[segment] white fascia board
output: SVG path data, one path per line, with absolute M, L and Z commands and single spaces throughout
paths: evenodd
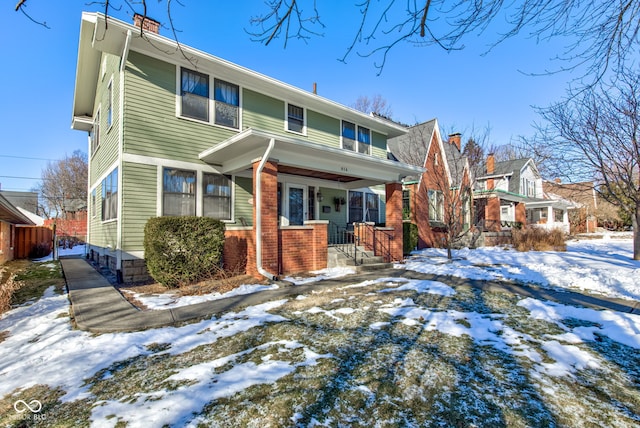
M 131 31 L 133 36 L 130 49 L 162 59 L 168 62 L 194 68 L 194 64 L 201 72 L 208 72 L 246 88 L 279 99 L 295 103 L 328 116 L 352 121 L 390 138 L 402 135 L 409 131 L 406 127 L 367 114 L 262 74 L 186 45 L 179 44 L 174 40 L 157 34 L 146 32 L 141 38 L 139 28 L 108 16 L 108 31 L 101 30 L 105 24 L 105 15 L 95 12 L 91 17 L 97 21 L 94 49 L 119 55 L 122 53 L 127 31 Z

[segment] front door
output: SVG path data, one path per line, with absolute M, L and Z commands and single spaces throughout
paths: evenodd
M 303 225 L 304 221 L 307 217 L 307 186 L 295 184 L 287 184 L 286 188 L 284 217 L 282 222 L 284 226 L 289 225 Z

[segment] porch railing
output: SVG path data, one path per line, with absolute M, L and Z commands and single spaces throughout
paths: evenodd
M 358 246 L 360 242 L 359 237 L 356 236 L 353 229 L 341 226 L 329 220 L 328 234 L 329 244 L 344 254 L 351 259 L 353 259 L 357 266 L 358 262 L 357 256 L 358 254 Z
M 394 238 L 393 235 L 371 223 L 358 223 L 353 225 L 356 233 L 356 235 L 367 250 L 373 251 L 376 256 L 382 257 L 385 262 L 388 263 L 392 260 L 391 253 L 391 242 Z

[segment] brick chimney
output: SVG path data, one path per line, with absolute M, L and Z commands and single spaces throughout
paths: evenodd
M 491 153 L 487 155 L 486 166 L 486 171 L 488 175 L 492 175 L 494 173 L 495 169 L 495 160 L 494 155 L 495 154 Z M 488 178 L 487 181 L 486 186 L 486 190 L 494 190 L 495 187 L 495 183 L 494 178 Z
M 495 154 L 491 153 L 487 155 L 486 166 L 486 171 L 489 175 L 494 173 L 495 167 L 495 160 L 494 155 Z
M 459 133 L 453 133 L 448 136 L 448 140 L 449 144 L 452 144 L 456 146 L 459 152 L 461 149 L 461 134 Z
M 159 34 L 160 23 L 146 16 L 136 13 L 134 15 L 134 25 L 139 28 L 140 28 L 144 31 L 152 33 Z

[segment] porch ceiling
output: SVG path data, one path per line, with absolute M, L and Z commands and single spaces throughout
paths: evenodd
M 425 169 L 394 161 L 378 158 L 302 140 L 251 129 L 247 129 L 231 138 L 213 146 L 198 155 L 201 160 L 219 167 L 223 173 L 233 173 L 247 169 L 258 159 L 262 157 L 271 139 L 276 141 L 270 157 L 278 160 L 279 172 L 324 179 L 339 182 L 346 188 L 355 188 L 400 181 L 406 176 L 421 174 Z

